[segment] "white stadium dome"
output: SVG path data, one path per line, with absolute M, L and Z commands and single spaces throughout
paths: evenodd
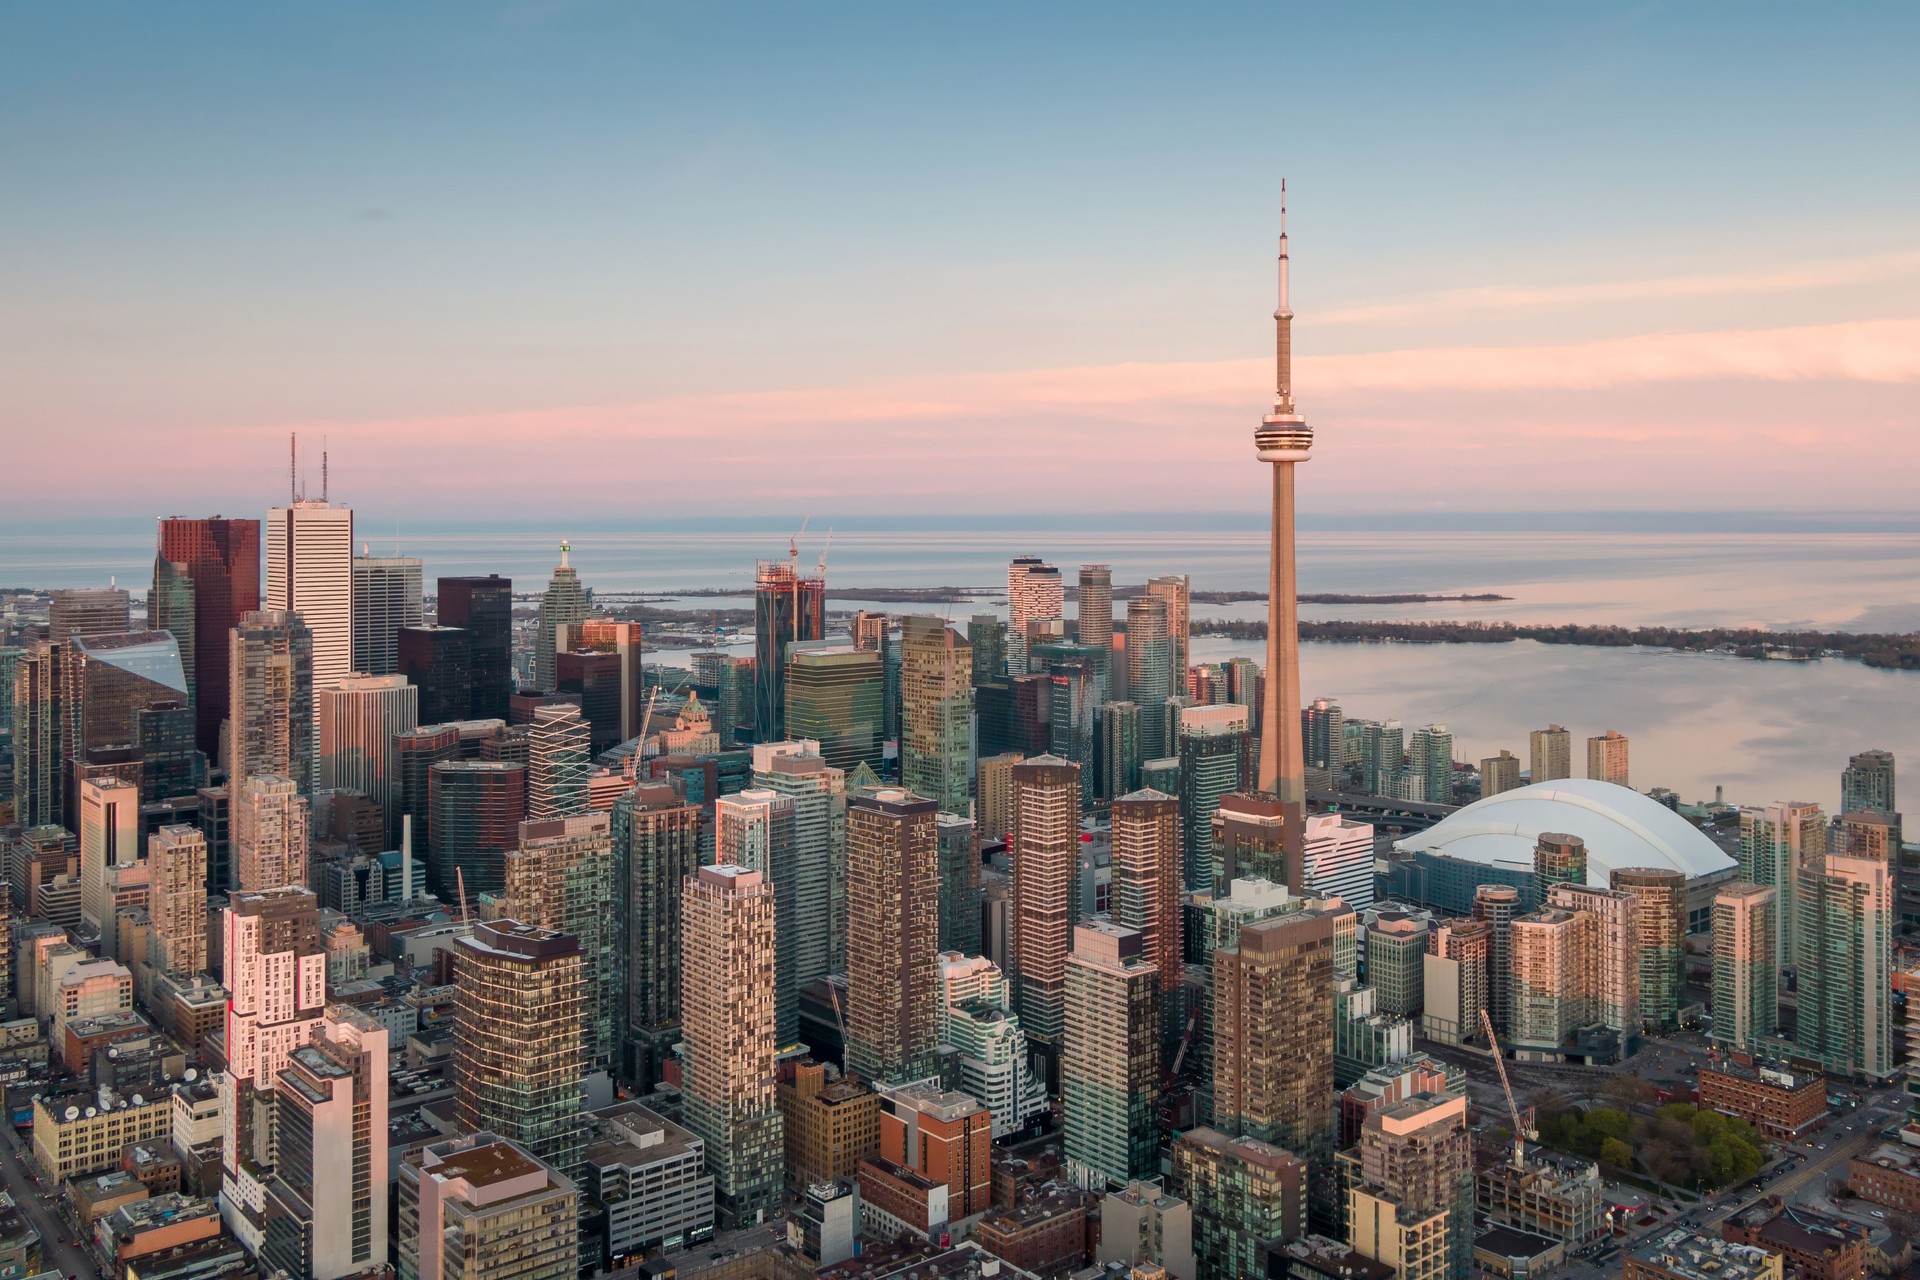
M 1568 779 L 1534 784 L 1498 794 L 1464 807 L 1428 829 L 1395 841 L 1395 849 L 1408 853 L 1421 851 L 1478 864 L 1531 871 L 1537 837 L 1547 832 L 1578 835 L 1587 844 L 1589 884 L 1607 885 L 1612 870 L 1639 867 L 1671 868 L 1683 872 L 1690 880 L 1721 873 L 1738 865 L 1707 836 L 1676 813 L 1643 794 L 1617 784 L 1583 779 Z

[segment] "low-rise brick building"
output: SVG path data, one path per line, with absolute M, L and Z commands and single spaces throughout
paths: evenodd
M 1732 1063 L 1701 1067 L 1698 1086 L 1699 1106 L 1746 1120 L 1769 1138 L 1792 1140 L 1820 1122 L 1826 1116 L 1826 1089 L 1824 1077 L 1816 1073 L 1797 1073 L 1769 1067 L 1750 1067 Z
M 980 1247 L 1014 1266 L 1048 1278 L 1088 1266 L 1097 1245 L 1097 1199 L 1090 1193 L 1063 1183 L 1044 1187 L 1023 1189 L 1011 1208 L 991 1208 L 974 1227 L 973 1239 Z
M 1920 1213 L 1920 1149 L 1889 1141 L 1864 1155 L 1853 1157 L 1849 1163 L 1848 1185 L 1860 1198 L 1908 1213 Z
M 1777 1198 L 1773 1197 L 1750 1207 L 1723 1224 L 1722 1237 L 1728 1241 L 1758 1247 L 1782 1257 L 1787 1268 L 1807 1280 L 1862 1280 L 1867 1271 L 1867 1233 L 1863 1228 L 1846 1220 L 1785 1205 Z

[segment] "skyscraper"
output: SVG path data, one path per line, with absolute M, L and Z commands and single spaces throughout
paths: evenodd
M 938 618 L 911 614 L 902 621 L 902 719 L 900 743 L 901 780 L 909 791 L 933 800 L 943 812 L 963 815 L 969 812 L 971 761 L 971 721 L 974 708 L 971 648 L 960 635 Z
M 1759 1039 L 1773 1035 L 1778 1023 L 1778 957 L 1775 948 L 1778 932 L 1772 916 L 1777 909 L 1777 893 L 1770 887 L 1739 881 L 1722 886 L 1714 896 L 1712 924 L 1713 962 L 1711 984 L 1712 1039 L 1738 1052 L 1753 1053 Z
M 1581 837 L 1565 833 L 1543 832 L 1537 837 L 1533 861 L 1537 900 L 1544 903 L 1554 885 L 1562 883 L 1580 885 L 1588 882 L 1588 855 L 1585 843 Z
M 182 566 L 193 588 L 195 638 L 193 651 L 197 746 L 211 761 L 220 758 L 221 725 L 229 717 L 229 633 L 247 613 L 260 610 L 260 521 L 215 518 L 164 518 L 159 525 L 159 558 Z
M 1057 567 L 1044 563 L 1038 557 L 1022 556 L 1011 560 L 1008 574 L 1007 672 L 1009 676 L 1028 674 L 1032 669 L 1028 663 L 1030 624 L 1061 619 L 1064 615 L 1064 585 Z
M 581 695 L 584 716 L 593 722 L 596 751 L 639 736 L 645 712 L 644 671 L 645 647 L 641 623 L 592 618 L 562 624 L 556 630 L 556 690 Z
M 825 578 L 801 576 L 794 561 L 760 561 L 757 568 L 755 591 L 754 729 L 756 741 L 779 741 L 802 735 L 791 732 L 786 723 L 787 706 L 788 646 L 794 642 L 820 641 L 824 636 Z
M 1182 982 L 1185 970 L 1181 912 L 1181 826 L 1178 800 L 1164 793 L 1140 790 L 1114 800 L 1111 810 L 1112 844 L 1111 914 L 1114 923 L 1139 933 L 1142 957 L 1156 969 L 1159 992 L 1169 1001 Z
M 395 740 L 418 728 L 418 690 L 401 674 L 354 676 L 315 694 L 319 728 L 318 787 L 323 790 L 344 788 L 358 791 L 382 808 L 388 849 L 398 847 L 401 812 L 399 778 L 394 761 Z M 361 850 L 372 854 L 383 850 Z
M 1224 888 L 1213 883 L 1213 819 L 1226 796 L 1246 791 L 1253 781 L 1253 752 L 1246 707 L 1230 704 L 1182 708 L 1179 718 L 1180 801 L 1184 828 L 1182 881 L 1189 889 Z
M 1894 1070 L 1890 1023 L 1891 939 L 1895 922 L 1892 911 L 1891 870 L 1884 862 L 1830 853 L 1799 868 L 1796 885 L 1798 998 L 1795 1031 L 1796 1048 L 1830 1073 L 1878 1083 Z
M 316 682 L 313 634 L 300 614 L 278 611 L 248 613 L 241 618 L 230 636 L 228 679 L 231 717 L 227 755 L 229 779 L 240 780 L 256 773 L 292 778 L 302 792 L 312 792 L 315 775 L 314 689 Z
M 772 890 L 761 873 L 732 865 L 704 866 L 684 883 L 683 1015 L 685 1052 L 684 1093 L 688 1126 L 704 1140 L 721 1222 L 730 1225 L 749 1225 L 778 1210 L 783 1184 L 783 1124 L 776 1098 L 774 995 L 774 907 Z
M 1140 747 L 1142 760 L 1169 756 L 1177 745 L 1167 737 L 1164 710 L 1165 700 L 1173 693 L 1171 650 L 1165 596 L 1139 596 L 1128 601 L 1126 641 L 1128 699 L 1141 707 Z
M 350 1005 L 327 1008 L 310 1042 L 292 1050 L 276 1096 L 279 1161 L 266 1189 L 270 1204 L 263 1257 L 288 1274 L 333 1280 L 384 1267 L 387 1255 L 388 1028 Z
M 1098 921 L 1074 929 L 1074 948 L 1066 963 L 1066 1023 L 1060 1069 L 1065 1151 L 1069 1172 L 1082 1186 L 1099 1191 L 1153 1175 L 1159 1169 L 1156 1106 L 1158 1099 L 1160 1026 L 1157 1012 L 1158 970 L 1143 953 L 1143 936 L 1135 929 Z
M 1360 1254 L 1392 1266 L 1404 1280 L 1465 1280 L 1473 1273 L 1475 1180 L 1472 1137 L 1467 1124 L 1467 1100 L 1464 1096 L 1422 1093 L 1373 1111 L 1365 1120 L 1356 1152 L 1341 1155 L 1352 1172 L 1345 1217 L 1350 1227 L 1350 1243 Z
M 373 557 L 364 546 L 361 555 L 352 559 L 352 671 L 368 675 L 385 675 L 399 671 L 396 634 L 403 628 L 424 626 L 425 619 L 421 558 L 401 556 Z M 457 716 L 443 718 L 465 718 L 464 707 Z
M 148 841 L 150 892 L 148 911 L 154 930 L 147 963 L 164 975 L 187 978 L 208 970 L 207 844 L 203 833 L 191 826 L 169 825 L 161 827 Z
M 444 626 L 462 628 L 469 637 L 469 671 L 471 698 L 468 711 L 458 718 L 507 718 L 514 685 L 512 670 L 512 580 L 495 574 L 482 577 L 440 577 L 437 583 L 437 621 Z
M 846 1058 L 848 1069 L 876 1083 L 903 1083 L 928 1075 L 937 1043 L 935 997 L 937 985 L 939 870 L 935 803 L 900 789 L 887 789 L 852 800 L 848 806 L 848 912 Z
M 1894 755 L 1883 749 L 1873 749 L 1850 756 L 1842 777 L 1842 813 L 1865 811 L 1898 812 Z
M 1559 724 L 1550 724 L 1547 728 L 1532 731 L 1530 735 L 1530 770 L 1529 783 L 1536 783 L 1571 778 L 1571 734 Z
M 1473 918 L 1485 922 L 1490 930 L 1488 962 L 1488 1007 L 1496 1028 L 1501 1036 L 1508 1033 L 1511 1018 L 1512 922 L 1522 913 L 1519 893 L 1512 885 L 1482 884 L 1475 888 Z
M 1572 911 L 1584 918 L 1575 948 L 1574 996 L 1582 1003 L 1578 1015 L 1581 1027 L 1602 1026 L 1620 1033 L 1623 1051 L 1644 1021 L 1653 1025 L 1655 1016 L 1644 1013 L 1641 985 L 1643 976 L 1650 967 L 1656 982 L 1656 1000 L 1666 996 L 1657 986 L 1661 976 L 1659 965 L 1646 965 L 1643 924 L 1647 915 L 1660 911 L 1658 884 L 1641 886 L 1654 890 L 1650 897 L 1620 888 L 1562 884 L 1552 888 L 1546 905 Z
M 1445 724 L 1428 724 L 1414 731 L 1409 747 L 1409 770 L 1416 793 L 1411 798 L 1435 804 L 1452 804 L 1452 756 L 1453 736 Z
M 518 825 L 527 815 L 527 767 L 512 761 L 464 759 L 435 762 L 428 771 L 428 807 L 430 814 L 428 852 L 429 886 L 444 901 L 453 900 L 462 879 L 470 901 L 482 893 L 499 893 L 504 883 L 504 855 L 518 845 Z
M 1320 697 L 1302 711 L 1303 749 L 1306 767 L 1328 771 L 1336 784 L 1343 781 L 1345 759 L 1344 712 L 1338 703 Z
M 153 581 L 147 600 L 147 625 L 150 629 L 165 631 L 174 637 L 183 669 L 187 703 L 196 704 L 199 673 L 196 654 L 197 628 L 195 617 L 194 584 L 184 565 L 169 561 L 157 553 L 154 564 Z
M 139 863 L 139 788 L 114 775 L 85 780 L 78 789 L 77 826 L 79 835 L 82 919 L 98 934 L 112 935 L 119 878 Z M 112 954 L 110 937 L 105 949 Z
M 568 703 L 537 707 L 531 727 L 527 776 L 527 817 L 535 819 L 553 819 L 585 813 L 588 808 L 588 781 L 593 770 L 589 729 L 578 707 Z
M 1587 759 L 1587 779 L 1629 786 L 1629 738 L 1610 728 L 1602 735 L 1586 739 Z
M 192 792 L 202 780 L 195 760 L 186 679 L 174 636 L 162 630 L 93 635 L 74 634 L 54 651 L 57 668 L 62 751 L 68 806 L 77 802 L 76 785 L 96 766 L 105 765 L 133 780 L 149 801 Z
M 1798 886 L 1800 869 L 1817 863 L 1827 852 L 1828 821 L 1818 805 L 1808 802 L 1778 802 L 1762 807 L 1750 807 L 1740 810 L 1740 835 L 1737 856 L 1744 880 L 1774 888 L 1778 896 L 1775 922 L 1778 933 L 1775 950 L 1784 968 L 1798 964 Z
M 311 822 L 309 801 L 289 778 L 255 773 L 229 789 L 231 800 L 230 821 L 236 882 L 239 889 L 262 892 L 287 886 L 306 886 L 310 867 Z
M 580 1019 L 584 1068 L 588 1071 L 610 1071 L 619 1063 L 615 1013 L 622 997 L 615 868 L 610 814 L 593 813 L 554 819 L 525 821 L 519 826 L 519 847 L 504 856 L 504 886 L 499 901 L 502 914 L 522 924 L 566 934 L 577 940 L 582 954 Z
M 429 626 L 414 624 L 398 629 L 393 640 L 393 668 L 418 690 L 418 723 L 438 724 L 467 718 L 472 699 L 469 636 L 463 629 L 442 625 Z
M 1053 756 L 1040 756 L 1013 766 L 1013 829 L 1008 838 L 1012 859 L 1013 967 L 1021 1021 L 1031 1041 L 1056 1050 L 1064 1027 L 1065 965 L 1077 912 L 1075 880 L 1078 862 L 1081 772 L 1077 766 Z
M 1190 578 L 1185 574 L 1151 577 L 1145 586 L 1148 594 L 1166 601 L 1170 693 L 1185 689 L 1189 660 Z
M 1520 786 L 1519 761 L 1511 752 L 1503 749 L 1498 756 L 1481 759 L 1479 766 L 1482 798 L 1489 798 L 1502 792 L 1516 789 Z
M 1027 1066 L 1027 1040 L 1013 1011 L 1009 983 L 999 968 L 984 957 L 945 952 L 939 957 L 940 989 L 939 1041 L 958 1051 L 961 1090 L 989 1109 L 996 1137 L 1021 1129 L 1028 1117 L 1046 1108 L 1046 1093 Z
M 1276 1143 L 1316 1164 L 1331 1156 L 1334 1133 L 1333 1010 L 1335 915 L 1349 910 L 1343 906 L 1313 907 L 1240 927 L 1235 944 L 1213 956 L 1214 1124 L 1223 1131 Z M 1286 718 L 1298 724 L 1297 708 Z
M 564 539 L 560 545 L 561 563 L 554 569 L 538 611 L 535 638 L 534 684 L 536 692 L 549 693 L 557 689 L 556 656 L 557 629 L 562 623 L 581 622 L 591 615 L 591 592 L 582 585 L 577 571 L 570 564 L 570 544 Z
M 130 631 L 130 597 L 127 589 L 111 588 L 65 588 L 50 592 L 48 612 L 48 640 L 58 646 L 75 635 L 108 635 Z
M 791 740 L 812 740 L 819 744 L 820 755 L 832 766 L 851 773 L 863 763 L 877 772 L 884 764 L 885 678 L 884 654 L 858 649 L 843 639 L 791 643 L 786 656 L 784 728 Z
M 850 625 L 850 634 L 854 644 L 858 648 L 880 652 L 884 650 L 891 630 L 891 618 L 883 612 L 861 610 L 856 612 Z
M 575 1169 L 582 1157 L 581 1107 L 583 960 L 579 942 L 571 936 L 508 919 L 476 923 L 472 934 L 456 939 L 452 950 L 455 993 L 454 1043 L 452 1057 L 455 1117 L 463 1132 L 490 1131 L 508 1137 L 529 1152 L 563 1170 Z
M 987 683 L 1004 681 L 1007 676 L 1007 628 L 1005 623 L 991 613 L 971 615 L 967 630 L 968 642 L 972 652 L 972 679 L 976 687 Z
M 299 614 L 311 634 L 313 686 L 326 687 L 353 673 L 352 599 L 353 513 L 349 508 L 330 506 L 323 492 L 318 501 L 296 496 L 289 506 L 272 508 L 267 513 L 265 532 L 265 591 L 262 605 L 267 612 Z
M 1400 778 L 1405 756 L 1405 731 L 1400 721 L 1393 719 L 1378 722 L 1360 721 L 1360 761 L 1362 790 L 1370 794 L 1385 796 L 1392 794 Z
M 767 871 L 774 881 L 778 919 L 810 922 L 800 929 L 779 929 L 780 1002 L 776 1011 L 783 1046 L 798 1037 L 798 991 L 809 982 L 846 969 L 848 850 L 845 774 L 822 759 L 817 743 L 801 741 L 756 745 L 753 750 L 753 790 L 772 793 L 791 805 L 774 818 L 775 862 L 749 863 L 742 857 L 721 858 Z
M 936 826 L 939 854 L 939 950 L 977 956 L 981 951 L 981 920 L 982 904 L 980 843 L 974 818 L 944 812 L 938 815 Z
M 682 884 L 699 869 L 701 812 L 665 783 L 643 783 L 628 791 L 614 806 L 612 823 L 617 921 L 622 931 L 622 944 L 615 949 L 617 963 L 623 966 L 624 1028 L 629 1077 L 646 1089 L 659 1078 L 660 1066 L 678 1036 L 681 1008 Z
M 398 1241 L 395 1272 L 399 1280 L 570 1280 L 579 1273 L 579 1193 L 573 1180 L 493 1133 L 476 1133 L 406 1149 L 398 1175 Z
M 1076 610 L 1077 641 L 1095 652 L 1099 681 L 1099 699 L 1103 704 L 1113 697 L 1111 670 L 1113 627 L 1112 571 L 1108 565 L 1087 564 L 1080 566 Z
M 1663 1030 L 1678 1026 L 1684 979 L 1688 889 L 1686 874 L 1676 868 L 1654 867 L 1614 868 L 1609 877 L 1611 888 L 1632 894 L 1636 898 L 1635 935 L 1640 1014 L 1649 1028 Z
M 1109 702 L 1102 707 L 1099 725 L 1100 747 L 1098 755 L 1098 775 L 1101 794 L 1110 801 L 1138 789 L 1142 757 L 1140 753 L 1141 708 L 1129 699 Z

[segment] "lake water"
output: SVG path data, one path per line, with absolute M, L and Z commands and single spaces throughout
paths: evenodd
M 1302 657 L 1305 694 L 1338 698 L 1350 715 L 1450 725 L 1460 759 L 1477 759 L 1505 747 L 1525 757 L 1527 731 L 1555 720 L 1582 737 L 1613 727 L 1632 738 L 1632 781 L 1637 787 L 1668 786 L 1690 799 L 1710 798 L 1717 784 L 1737 803 L 1800 798 L 1837 806 L 1839 774 L 1849 753 L 1876 746 L 1920 762 L 1920 673 L 1878 672 L 1850 662 L 1771 663 L 1659 651 L 1515 643 L 1500 645 L 1306 645 Z M 1920 535 L 1907 533 L 1706 534 L 1400 532 L 1389 534 L 1303 532 L 1299 540 L 1302 591 L 1500 593 L 1510 601 L 1382 606 L 1308 606 L 1302 616 L 1324 618 L 1460 618 L 1903 631 L 1920 629 Z M 874 529 L 834 532 L 827 573 L 832 586 L 1004 586 L 1006 562 L 1031 553 L 1060 565 L 1068 581 L 1083 560 L 1110 564 L 1120 585 L 1184 571 L 1197 589 L 1261 589 L 1266 575 L 1266 536 L 1250 530 Z M 572 562 L 589 585 L 603 591 L 750 588 L 755 559 L 785 555 L 783 536 L 719 527 L 573 535 Z M 151 535 L 0 532 L 0 586 L 104 586 L 111 576 L 139 590 L 150 578 Z M 407 534 L 401 549 L 425 558 L 428 575 L 509 573 L 523 592 L 539 591 L 556 560 L 557 533 L 421 531 Z M 1259 645 L 1198 636 L 1194 660 L 1263 655 Z M 955 618 L 1002 605 L 994 594 L 976 603 L 919 607 Z M 1194 608 L 1196 616 L 1261 617 L 1262 604 Z M 801 564 L 816 564 L 825 534 L 816 529 L 802 542 Z M 681 601 L 696 608 L 745 604 L 742 597 Z M 860 607 L 850 596 L 833 600 L 834 609 Z M 375 552 L 391 553 L 393 540 L 375 538 Z

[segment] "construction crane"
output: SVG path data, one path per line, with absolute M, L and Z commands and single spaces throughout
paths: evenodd
M 1176 1053 L 1167 1073 L 1170 1082 L 1177 1079 L 1186 1055 L 1191 1044 L 1201 1010 L 1197 1001 L 1190 1012 Z
M 467 901 L 464 886 L 464 876 L 462 868 L 456 868 L 456 875 L 458 898 L 460 909 L 460 921 L 464 926 L 468 921 L 468 914 Z
M 656 684 L 650 693 L 633 752 L 627 758 L 624 771 L 626 781 L 631 784 L 637 781 L 637 773 L 638 761 L 644 749 L 651 720 L 660 690 L 660 686 Z
M 831 525 L 822 548 L 818 563 L 818 575 L 824 584 L 826 574 L 828 554 L 834 531 Z
M 1480 1012 L 1482 1024 L 1488 1037 L 1493 1059 L 1509 1108 L 1513 1124 L 1513 1166 L 1517 1169 L 1525 1169 L 1525 1143 L 1530 1139 L 1535 1139 L 1538 1134 L 1530 1127 L 1523 1124 L 1504 1065 L 1503 1055 L 1496 1036 L 1490 1013 L 1483 1007 Z

